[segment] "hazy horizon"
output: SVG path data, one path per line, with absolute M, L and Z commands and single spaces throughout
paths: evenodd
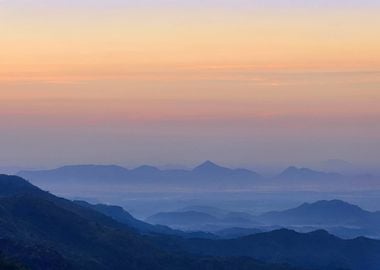
M 162 170 L 192 170 L 206 162 L 211 162 L 219 166 L 220 166 L 232 169 L 247 169 L 258 173 L 266 177 L 269 177 L 277 175 L 281 173 L 285 170 L 291 167 L 310 169 L 316 171 L 332 173 L 338 173 L 343 175 L 350 176 L 369 174 L 376 176 L 380 173 L 380 170 L 376 167 L 372 167 L 361 164 L 355 164 L 345 160 L 335 159 L 330 159 L 311 163 L 275 164 L 264 164 L 258 163 L 254 164 L 244 163 L 241 164 L 235 163 L 236 164 L 220 163 L 214 160 L 203 160 L 190 163 L 166 163 L 162 164 L 158 163 L 149 163 L 145 162 L 141 163 L 127 162 L 118 162 L 114 163 L 100 162 L 90 162 L 72 163 L 54 164 L 48 165 L 44 164 L 39 166 L 0 166 L 0 173 L 9 174 L 16 174 L 22 171 L 27 171 L 50 170 L 68 166 L 81 166 L 85 165 L 108 166 L 119 166 L 131 170 L 144 166 L 152 166 Z
M 216 270 L 227 269 L 278 270 L 323 269 L 380 270 L 380 0 L 0 0 L 0 269 L 39 270 Z
M 376 35 L 376 29 L 380 26 L 379 1 L 243 1 L 119 1 L 42 1 L 13 0 L 0 2 L 0 29 L 2 33 L 0 57 L 0 146 L 2 150 L 0 161 L 1 167 L 55 167 L 67 164 L 98 163 L 127 165 L 150 164 L 156 165 L 175 164 L 191 166 L 208 159 L 227 166 L 252 168 L 265 167 L 307 166 L 329 159 L 341 159 L 367 169 L 380 167 L 380 90 L 380 35 Z

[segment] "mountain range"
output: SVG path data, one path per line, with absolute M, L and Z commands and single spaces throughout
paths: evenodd
M 243 169 L 231 169 L 223 167 L 209 161 L 207 161 L 191 170 L 161 170 L 155 167 L 144 165 L 131 170 L 119 166 L 111 165 L 83 165 L 67 166 L 51 170 L 33 171 L 20 171 L 18 175 L 36 183 L 47 182 L 53 183 L 80 184 L 92 183 L 101 184 L 125 184 L 129 185 L 154 184 L 177 184 L 188 186 L 208 186 L 217 184 L 220 185 L 250 185 L 261 179 L 261 176 L 255 172 Z
M 158 213 L 146 219 L 147 222 L 154 224 L 161 224 L 185 230 L 203 230 L 215 233 L 219 230 L 223 230 L 235 227 L 234 231 L 240 235 L 246 235 L 247 229 L 257 229 L 260 231 L 267 231 L 276 228 L 290 228 L 299 231 L 307 232 L 318 229 L 324 229 L 340 237 L 347 238 L 354 238 L 360 236 L 365 236 L 375 238 L 380 238 L 380 212 L 371 212 L 364 210 L 359 207 L 340 200 L 332 200 L 330 201 L 318 201 L 314 203 L 304 203 L 298 207 L 283 211 L 277 211 L 269 212 L 256 216 L 245 213 L 224 211 L 220 209 L 199 206 L 195 207 L 189 207 L 172 212 Z
M 164 242 L 166 249 L 175 252 L 183 251 L 199 255 L 226 256 L 241 256 L 254 257 L 260 260 L 275 263 L 286 263 L 300 267 L 304 269 L 325 270 L 335 269 L 368 270 L 375 270 L 379 269 L 380 255 L 379 250 L 380 246 L 380 242 L 376 240 L 371 240 L 363 237 L 350 240 L 343 240 L 322 230 L 312 232 L 303 234 L 290 230 L 282 229 L 269 232 L 261 233 L 235 239 L 222 240 L 192 239 L 185 240 L 175 237 L 169 239 Z
M 263 263 L 250 258 L 234 258 L 191 255 L 187 253 L 175 254 L 159 247 L 160 241 L 153 241 L 150 237 L 142 235 L 133 228 L 88 207 L 57 197 L 34 186 L 19 177 L 0 175 L 0 252 L 8 261 L 22 265 L 31 270 L 90 269 L 94 270 L 101 269 L 174 269 L 184 270 L 197 269 L 252 269 L 263 270 L 275 269 L 282 270 L 295 269 L 290 267 Z M 159 235 L 164 238 L 169 236 Z
M 299 168 L 292 166 L 286 169 L 281 173 L 275 177 L 275 179 L 286 180 L 291 180 L 295 181 L 300 180 L 338 180 L 344 177 L 343 175 L 336 173 L 329 173 L 318 171 L 313 170 L 308 168 Z
M 380 227 L 380 212 L 371 212 L 364 210 L 357 206 L 340 200 L 335 200 L 327 201 L 318 201 L 314 203 L 305 203 L 295 208 L 284 211 L 278 211 L 266 213 L 259 216 L 259 221 L 267 223 L 279 223 L 282 225 L 317 225 L 346 226 L 355 226 L 375 228 L 376 227 Z
M 219 240 L 196 237 L 184 237 L 176 235 L 160 233 L 142 233 L 135 229 L 142 224 L 131 226 L 127 223 L 137 221 L 119 208 L 88 205 L 82 202 L 74 202 L 55 196 L 36 187 L 19 177 L 0 175 L 0 252 L 6 260 L 31 269 L 49 269 L 53 270 L 68 269 L 133 269 L 174 269 L 178 270 L 205 269 L 238 269 L 265 270 L 314 269 L 335 270 L 340 269 L 365 270 L 377 270 L 380 266 L 380 241 L 367 239 L 363 237 L 351 240 L 343 240 L 324 231 L 318 231 L 306 234 L 299 233 L 289 230 L 279 230 L 228 240 Z M 123 216 L 128 216 L 124 223 L 119 221 Z
M 80 165 L 66 166 L 51 170 L 29 171 L 20 171 L 18 175 L 36 184 L 49 189 L 63 184 L 67 187 L 84 186 L 93 184 L 119 187 L 121 186 L 134 187 L 138 187 L 145 190 L 153 186 L 156 190 L 161 187 L 163 190 L 194 189 L 222 190 L 234 189 L 241 190 L 254 189 L 258 187 L 277 187 L 306 188 L 304 187 L 315 188 L 345 186 L 348 181 L 352 184 L 359 183 L 364 185 L 363 179 L 365 178 L 371 183 L 377 183 L 373 178 L 367 179 L 364 175 L 357 178 L 350 176 L 346 176 L 336 173 L 328 173 L 305 168 L 290 167 L 273 177 L 265 177 L 253 171 L 245 169 L 232 169 L 220 166 L 210 161 L 207 161 L 191 170 L 174 169 L 170 170 L 161 170 L 155 167 L 144 165 L 131 170 L 120 166 L 110 165 Z
M 149 223 L 144 222 L 135 218 L 129 213 L 120 206 L 101 204 L 91 204 L 87 202 L 83 201 L 75 201 L 73 202 L 83 207 L 89 208 L 105 215 L 112 218 L 117 221 L 130 227 L 142 234 L 159 234 L 174 235 L 183 237 L 188 238 L 192 237 L 205 238 L 209 238 L 213 239 L 217 236 L 210 233 L 206 233 L 201 231 L 195 232 L 184 232 L 179 230 L 171 229 L 170 227 L 162 225 L 153 225 Z

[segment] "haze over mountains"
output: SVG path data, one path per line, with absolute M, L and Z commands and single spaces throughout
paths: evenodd
M 24 178 L 44 189 L 64 197 L 79 200 L 84 200 L 93 203 L 106 203 L 122 206 L 142 220 L 159 212 L 172 212 L 180 208 L 196 205 L 211 206 L 226 209 L 230 212 L 244 212 L 255 215 L 274 210 L 283 210 L 295 207 L 305 202 L 339 199 L 356 204 L 371 210 L 379 210 L 377 206 L 380 202 L 380 179 L 372 176 L 349 176 L 336 173 L 317 171 L 307 168 L 299 168 L 291 166 L 271 177 L 261 175 L 253 171 L 245 169 L 230 169 L 208 161 L 192 169 L 160 169 L 156 167 L 144 165 L 133 169 L 112 165 L 82 165 L 66 166 L 50 170 L 28 171 L 22 171 L 18 174 Z
M 343 240 L 329 234 L 325 231 L 317 231 L 306 234 L 302 234 L 289 230 L 277 230 L 264 233 L 252 232 L 256 234 L 245 237 L 226 240 L 218 240 L 207 234 L 192 235 L 171 230 L 167 228 L 163 232 L 155 231 L 155 227 L 137 220 L 119 207 L 102 205 L 91 205 L 85 202 L 74 202 L 60 198 L 41 190 L 19 177 L 0 175 L 0 250 L 7 260 L 23 265 L 32 270 L 89 269 L 101 270 L 124 269 L 167 269 L 186 270 L 195 269 L 220 270 L 235 269 L 266 270 L 288 270 L 292 269 L 329 270 L 347 269 L 358 270 L 378 270 L 380 265 L 380 241 L 372 240 L 363 237 L 351 240 Z M 355 215 L 364 212 L 356 209 Z M 341 203 L 332 202 L 340 208 Z M 351 211 L 355 206 L 346 208 Z
M 134 169 L 127 169 L 121 166 L 109 165 L 78 165 L 61 167 L 53 170 L 29 171 L 22 171 L 17 174 L 32 182 L 48 188 L 64 183 L 66 186 L 73 185 L 86 185 L 90 184 L 103 185 L 121 185 L 142 190 L 149 187 L 165 187 L 165 190 L 172 189 L 202 189 L 215 190 L 242 189 L 246 190 L 263 189 L 273 190 L 274 189 L 283 189 L 287 187 L 302 189 L 317 190 L 346 188 L 351 187 L 352 189 L 359 185 L 364 188 L 376 185 L 380 187 L 380 182 L 371 177 L 364 176 L 358 177 L 346 176 L 338 173 L 322 172 L 304 168 L 289 167 L 274 177 L 265 177 L 253 171 L 245 169 L 232 169 L 220 166 L 210 161 L 207 161 L 191 170 L 183 170 L 179 169 L 169 170 L 161 170 L 152 166 L 141 166 Z
M 172 212 L 158 213 L 146 219 L 147 222 L 154 224 L 159 224 L 185 230 L 200 230 L 212 232 L 218 234 L 218 231 L 234 228 L 235 234 L 244 235 L 251 232 L 246 229 L 255 229 L 259 231 L 267 231 L 276 228 L 288 228 L 303 232 L 307 232 L 319 229 L 323 229 L 340 237 L 347 238 L 353 238 L 361 236 L 366 236 L 374 238 L 380 238 L 380 212 L 372 212 L 366 211 L 357 206 L 338 200 L 330 201 L 318 201 L 314 203 L 304 203 L 298 207 L 283 211 L 276 211 L 264 213 L 256 216 L 247 213 L 222 211 L 221 209 L 216 209 L 204 207 L 191 207 Z
M 128 226 L 89 208 L 55 196 L 41 190 L 18 177 L 0 175 L 0 250 L 3 256 L 32 270 L 89 269 L 174 269 L 248 269 L 280 269 L 284 270 L 293 269 L 289 267 L 272 265 L 245 258 L 215 258 L 208 256 L 197 256 L 184 253 L 178 255 L 167 251 L 160 247 L 161 242 L 143 236 L 132 227 Z

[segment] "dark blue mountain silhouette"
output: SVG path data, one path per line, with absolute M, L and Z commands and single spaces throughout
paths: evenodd
M 26 181 L 18 177 L 0 175 L 0 188 L 2 192 L 0 198 L 0 249 L 1 255 L 32 270 L 108 270 L 119 269 L 142 270 L 154 269 L 177 270 L 209 269 L 214 270 L 220 269 L 287 270 L 294 268 L 286 266 L 276 265 L 259 262 L 251 258 L 219 258 L 191 255 L 185 253 L 169 252 L 160 247 L 161 243 L 137 232 L 132 228 L 94 210 L 55 196 L 31 185 Z M 19 269 L 20 267 L 8 264 L 1 257 L 0 266 L 12 269 Z M 121 209 L 113 209 L 118 213 Z M 164 238 L 170 236 L 159 235 Z
M 380 266 L 380 241 L 359 238 L 351 240 L 343 240 L 333 236 L 324 231 L 302 234 L 287 230 L 282 230 L 265 233 L 260 233 L 246 237 L 228 240 L 215 240 L 196 238 L 188 238 L 160 234 L 142 235 L 133 228 L 88 207 L 58 197 L 38 189 L 19 177 L 0 176 L 0 187 L 2 191 L 0 199 L 0 249 L 3 255 L 23 264 L 32 270 L 46 269 L 55 270 L 71 269 L 92 270 L 133 269 L 146 270 L 151 269 L 180 270 L 205 269 L 218 270 L 222 269 L 282 270 L 297 269 L 297 268 L 334 270 L 338 269 L 367 270 L 378 270 Z M 121 210 L 113 208 L 115 217 Z M 262 263 L 266 261 L 276 264 Z M 288 264 L 295 265 L 291 268 Z
M 186 241 L 180 238 L 173 238 L 163 241 L 159 237 L 157 240 L 161 243 L 161 247 L 171 251 L 181 251 L 189 252 L 193 254 L 219 256 L 244 256 L 257 258 L 261 260 L 279 263 L 288 263 L 306 269 L 314 269 L 335 270 L 340 269 L 363 270 L 378 270 L 380 266 L 380 241 L 363 238 L 359 238 L 351 240 L 343 240 L 330 234 L 325 231 L 321 230 L 305 234 L 298 233 L 290 230 L 283 229 L 264 233 L 259 233 L 248 236 L 235 239 L 225 240 L 189 239 Z

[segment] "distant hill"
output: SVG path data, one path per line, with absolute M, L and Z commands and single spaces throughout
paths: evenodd
M 325 228 L 331 232 L 340 235 L 352 236 L 365 235 L 373 237 L 380 237 L 380 212 L 372 212 L 366 211 L 355 205 L 350 204 L 340 200 L 332 200 L 330 201 L 318 201 L 314 203 L 305 203 L 295 208 L 283 211 L 276 211 L 263 214 L 258 217 L 257 220 L 265 224 L 287 226 L 285 227 L 296 226 L 312 226 L 321 228 Z
M 174 226 L 179 225 L 194 224 L 192 225 L 200 224 L 215 223 L 219 220 L 215 217 L 205 213 L 193 211 L 187 211 L 185 212 L 167 212 L 159 213 L 147 218 L 146 221 L 153 224 L 157 224 Z
M 301 232 L 308 232 L 320 229 L 324 229 L 333 234 L 345 238 L 354 238 L 360 236 L 365 236 L 373 238 L 380 238 L 380 212 L 372 212 L 366 211 L 355 205 L 350 204 L 340 200 L 333 200 L 329 201 L 318 201 L 314 203 L 305 203 L 295 208 L 283 211 L 274 211 L 255 216 L 246 213 L 238 212 L 230 212 L 217 208 L 201 206 L 197 206 L 187 207 L 174 212 L 159 213 L 147 219 L 149 223 L 165 225 L 171 227 L 184 230 L 205 230 L 218 235 L 218 231 L 226 229 L 237 228 L 244 232 L 251 229 L 265 231 L 272 230 L 275 228 L 289 228 Z
M 155 225 L 141 221 L 135 218 L 121 207 L 112 205 L 98 204 L 94 205 L 83 201 L 73 201 L 76 203 L 84 207 L 90 208 L 114 219 L 119 222 L 127 225 L 141 233 L 146 234 L 163 234 L 179 236 L 186 238 L 204 238 L 208 239 L 229 238 L 235 238 L 261 232 L 261 230 L 253 228 L 229 228 L 217 231 L 214 233 L 210 233 L 199 231 L 185 232 L 178 230 L 171 229 L 170 227 L 161 225 Z M 219 218 L 227 217 L 234 218 L 234 215 L 240 215 L 240 213 L 230 213 L 221 209 L 203 206 L 192 206 L 181 209 L 180 213 L 184 213 L 192 211 L 196 213 L 195 209 L 220 213 L 224 213 Z M 157 221 L 158 224 L 161 224 L 166 222 L 170 223 L 166 218 L 164 222 Z M 181 220 L 181 215 L 176 218 L 179 218 L 181 224 L 185 224 L 183 220 Z M 193 224 L 193 218 L 189 224 Z M 152 221 L 150 222 L 154 224 L 157 222 Z M 168 213 L 170 217 L 172 213 Z M 214 217 L 211 218 L 215 221 Z M 172 226 L 174 224 L 168 224 Z
M 218 218 L 222 218 L 226 216 L 229 212 L 229 211 L 219 208 L 215 207 L 200 205 L 192 205 L 182 208 L 179 209 L 175 212 L 183 212 L 192 211 L 204 213 Z
M 218 237 L 210 233 L 200 232 L 185 232 L 178 230 L 174 230 L 169 227 L 161 225 L 152 225 L 148 223 L 139 220 L 135 218 L 121 207 L 119 206 L 100 204 L 93 205 L 84 201 L 74 201 L 75 203 L 80 205 L 84 207 L 90 208 L 112 218 L 120 223 L 125 224 L 141 233 L 146 234 L 164 234 L 181 236 L 187 238 L 195 237 L 200 238 L 205 238 L 214 239 Z
M 305 203 L 295 208 L 283 211 L 278 211 L 266 213 L 259 217 L 261 221 L 269 222 L 273 224 L 277 222 L 283 225 L 307 224 L 342 225 L 363 225 L 363 222 L 371 221 L 378 221 L 380 226 L 380 212 L 372 212 L 366 211 L 355 205 L 350 204 L 340 200 L 332 200 L 330 201 L 318 201 L 314 203 Z
M 101 184 L 108 185 L 112 184 L 121 185 L 155 185 L 175 187 L 215 187 L 216 184 L 219 187 L 243 187 L 251 186 L 261 179 L 261 176 L 255 172 L 243 169 L 231 169 L 223 167 L 208 161 L 191 170 L 161 170 L 155 167 L 146 165 L 130 170 L 119 166 L 91 165 L 83 165 L 67 166 L 51 170 L 33 171 L 20 171 L 18 175 L 36 184 L 46 183 L 51 185 L 58 184 L 82 185 L 95 184 Z
M 224 212 L 220 209 L 210 207 L 194 206 L 193 207 L 189 207 L 173 212 L 161 212 L 147 218 L 146 221 L 152 224 L 159 224 L 183 230 L 203 230 L 212 232 L 234 227 L 251 227 L 259 224 L 255 221 L 255 217 L 249 214 L 240 212 Z
M 31 171 L 21 171 L 17 174 L 20 176 L 31 181 L 40 181 L 38 182 L 47 181 L 53 182 L 72 183 L 87 183 L 116 182 L 120 180 L 128 177 L 130 172 L 125 168 L 119 166 L 111 165 L 73 165 L 71 166 L 66 166 L 51 170 Z
M 59 192 L 63 189 L 65 193 L 69 190 L 77 196 L 75 192 L 79 190 L 83 191 L 88 187 L 92 188 L 104 186 L 117 190 L 121 188 L 135 189 L 141 191 L 154 189 L 163 191 L 196 190 L 222 191 L 227 190 L 253 190 L 257 188 L 262 188 L 270 190 L 318 190 L 337 190 L 353 189 L 359 187 L 371 189 L 380 186 L 378 177 L 365 174 L 347 176 L 337 173 L 317 171 L 307 168 L 290 167 L 274 177 L 264 177 L 253 171 L 245 169 L 233 169 L 221 166 L 210 161 L 207 161 L 191 170 L 177 169 L 160 169 L 153 166 L 145 165 L 132 169 L 128 169 L 120 166 L 110 165 L 78 165 L 66 166 L 50 170 L 26 171 L 20 171 L 18 175 L 46 189 Z M 94 191 L 100 194 L 102 189 L 100 188 Z
M 316 171 L 306 168 L 299 168 L 292 166 L 283 171 L 282 173 L 275 177 L 275 179 L 282 180 L 291 180 L 295 181 L 300 180 L 306 181 L 315 180 L 335 180 L 342 179 L 343 177 L 344 176 L 337 173 L 328 173 L 324 172 Z
M 234 170 L 229 169 L 218 165 L 210 161 L 205 161 L 205 162 L 201 164 L 193 169 L 193 172 L 201 174 L 224 174 L 233 172 Z
M 218 165 L 210 161 L 207 161 L 202 164 L 196 167 L 192 170 L 192 173 L 202 176 L 210 175 L 211 176 L 216 176 L 218 175 L 222 177 L 232 176 L 237 177 L 246 178 L 244 177 L 256 179 L 261 177 L 260 175 L 256 173 L 246 169 L 231 169 L 224 167 Z

